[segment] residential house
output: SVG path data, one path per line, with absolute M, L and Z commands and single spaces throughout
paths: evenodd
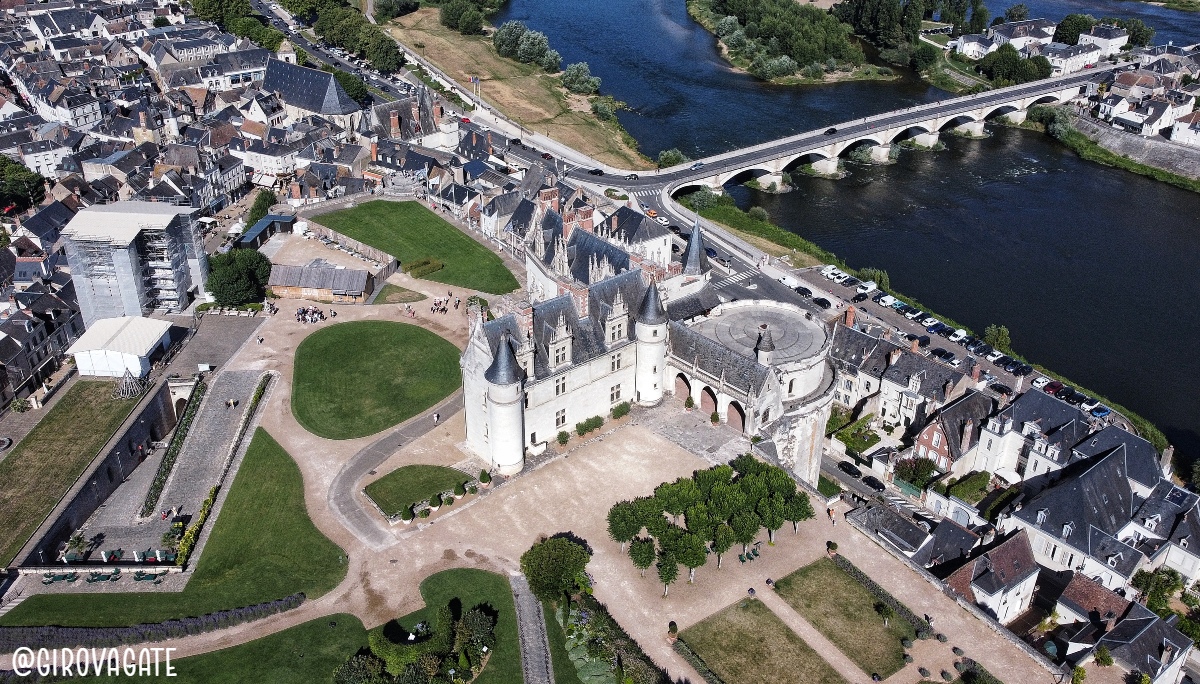
M 951 471 L 962 477 L 970 470 L 964 466 L 974 461 L 969 456 L 977 446 L 985 424 L 996 408 L 995 400 L 979 391 L 969 389 L 965 393 L 936 412 L 928 423 L 917 432 L 912 451 L 913 457 L 933 459 L 940 471 Z
M 1010 44 L 1019 52 L 1033 45 L 1042 45 L 1051 43 L 1058 23 L 1043 19 L 1035 19 L 1002 23 L 988 28 L 986 35 L 999 46 L 1006 44 Z
M 1069 461 L 1070 449 L 1091 431 L 1090 416 L 1077 408 L 1041 391 L 1031 390 L 1024 393 L 984 424 L 977 447 L 966 466 L 967 470 L 991 472 L 1011 484 L 1060 470 Z
M 1082 42 L 1076 45 L 1070 45 L 1052 42 L 1036 48 L 1036 52 L 1047 59 L 1050 63 L 1053 76 L 1059 76 L 1078 72 L 1095 65 L 1099 60 L 1103 58 L 1102 49 L 1096 45 Z
M 1088 31 L 1079 34 L 1079 44 L 1096 45 L 1100 50 L 1100 57 L 1105 58 L 1121 52 L 1128 42 L 1128 31 L 1123 28 L 1111 25 L 1100 24 L 1093 27 Z
M 969 602 L 978 605 L 994 617 L 1002 624 L 1008 624 L 1026 612 L 1031 607 L 1039 571 L 1026 531 L 1022 530 L 1016 532 L 988 550 L 971 558 L 961 567 L 947 577 L 946 586 Z
M 910 350 L 893 349 L 888 356 L 888 364 L 882 375 L 878 419 L 882 422 L 900 427 L 906 433 L 924 426 L 929 416 L 964 393 L 971 383 L 970 378 L 946 365 L 924 356 L 917 351 L 917 343 L 914 339 Z
M 970 59 L 977 60 L 981 59 L 988 54 L 998 49 L 999 44 L 982 34 L 964 34 L 957 39 L 956 49 L 958 53 L 962 54 Z
M 1180 117 L 1173 123 L 1170 135 L 1171 140 L 1181 144 L 1193 146 L 1200 146 L 1200 111 L 1196 111 Z

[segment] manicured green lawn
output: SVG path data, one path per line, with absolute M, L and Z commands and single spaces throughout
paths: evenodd
M 572 662 L 566 646 L 566 636 L 562 627 L 558 622 L 551 607 L 543 603 L 543 610 L 552 661 L 555 684 L 583 684 L 576 668 Z
M 877 599 L 862 585 L 827 558 L 822 558 L 776 582 L 776 592 L 866 673 L 878 673 L 885 679 L 905 666 L 900 639 L 916 639 L 915 631 L 909 623 L 898 617 L 890 618 L 887 628 L 875 609 Z
M 244 644 L 197 656 L 172 661 L 176 674 L 176 678 L 129 678 L 130 682 L 155 682 L 172 681 L 181 684 L 225 684 L 231 682 L 253 682 L 257 684 L 328 684 L 332 682 L 333 671 L 352 655 L 367 646 L 366 631 L 355 615 L 337 614 L 320 618 Z M 86 682 L 111 682 L 111 677 L 78 680 Z
M 425 258 L 435 258 L 446 265 L 426 278 L 434 281 L 496 294 L 504 294 L 517 289 L 519 284 L 497 255 L 417 202 L 391 202 L 375 200 L 353 208 L 315 216 L 316 222 L 349 237 L 382 250 L 396 257 L 402 264 Z
M 425 295 L 419 292 L 413 291 L 390 283 L 383 286 L 383 287 L 373 301 L 372 304 L 400 304 L 417 302 L 427 299 Z
M 845 680 L 818 654 L 757 599 L 743 599 L 681 632 L 680 637 L 704 662 L 710 669 L 728 683 L 749 684 L 776 684 L 783 681 L 799 684 L 845 684 Z
M 461 383 L 459 351 L 454 345 L 433 333 L 409 324 L 381 321 L 360 321 L 329 326 L 311 335 L 302 342 L 296 352 L 292 396 L 292 409 L 297 421 L 313 434 L 330 439 L 350 439 L 374 434 L 425 411 L 456 390 Z
M 265 602 L 303 591 L 310 600 L 328 592 L 345 577 L 346 567 L 343 552 L 314 526 L 306 512 L 301 474 L 292 457 L 261 428 L 255 434 L 193 576 L 183 592 L 177 594 L 137 592 L 114 594 L 44 594 L 31 597 L 1 619 L 3 625 L 113 626 L 155 622 Z
M 6 565 L 12 560 L 137 404 L 136 400 L 118 400 L 111 397 L 114 383 L 103 381 L 77 381 L 32 430 L 0 463 L 0 565 Z
M 435 494 L 453 489 L 457 484 L 464 484 L 472 478 L 457 469 L 447 467 L 423 465 L 411 465 L 399 468 L 367 486 L 365 490 L 368 496 L 379 505 L 386 515 L 392 516 L 420 501 L 427 500 Z
M 402 617 L 395 621 L 407 628 L 423 621 L 432 621 L 439 608 L 458 598 L 463 612 L 481 604 L 487 604 L 498 615 L 495 630 L 495 647 L 485 667 L 474 684 L 523 684 L 523 675 L 514 604 L 510 586 L 507 579 L 499 574 L 473 569 L 454 569 L 437 573 L 425 579 L 419 588 L 427 607 Z M 390 622 L 375 629 L 389 630 Z

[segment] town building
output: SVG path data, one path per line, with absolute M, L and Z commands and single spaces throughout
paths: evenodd
M 1128 31 L 1116 26 L 1101 24 L 1093 27 L 1087 32 L 1079 33 L 1079 45 L 1094 45 L 1100 49 L 1100 57 L 1105 58 L 1119 53 L 1128 43 Z
M 973 557 L 946 578 L 946 583 L 949 588 L 969 602 L 978 605 L 1002 624 L 1008 624 L 1028 610 L 1033 600 L 1040 567 L 1036 561 L 1026 533 L 1022 529 L 983 553 Z

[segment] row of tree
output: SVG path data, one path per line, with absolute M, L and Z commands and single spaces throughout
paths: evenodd
M 1019 84 L 1046 78 L 1052 74 L 1053 69 L 1048 59 L 1040 55 L 1029 58 L 1022 58 L 1019 52 L 1008 42 L 981 59 L 975 67 L 978 71 L 992 81 L 996 87 Z
M 399 16 L 410 14 L 420 8 L 420 4 L 419 0 L 377 0 L 374 5 L 374 16 L 377 22 L 382 23 Z
M 750 63 L 750 71 L 761 78 L 773 78 L 793 74 L 800 64 L 822 63 L 831 59 L 838 63 L 861 64 L 865 58 L 863 51 L 853 41 L 850 28 L 832 15 L 813 6 L 788 0 L 713 0 L 713 11 L 723 17 L 717 24 L 716 31 L 733 55 Z
M 719 570 L 723 556 L 735 544 L 741 544 L 744 553 L 765 527 L 772 542 L 775 532 L 789 521 L 797 531 L 797 523 L 812 518 L 814 513 L 807 494 L 798 490 L 794 479 L 782 468 L 764 463 L 745 453 L 727 465 L 695 471 L 692 476 L 660 485 L 651 496 L 619 502 L 609 510 L 608 529 L 611 538 L 623 547 L 629 543 L 632 562 L 642 573 L 657 562 L 658 578 L 664 585 L 664 595 L 678 576 L 680 563 L 689 569 L 689 583 L 694 579 L 695 570 L 705 564 L 710 550 L 716 555 Z M 681 515 L 684 525 L 678 525 Z
M 385 73 L 397 72 L 404 64 L 405 60 L 396 43 L 381 27 L 371 23 L 362 13 L 337 0 L 324 0 L 314 3 L 309 0 L 282 0 L 283 5 L 293 13 L 310 19 L 315 16 L 314 30 L 325 42 L 344 49 L 368 61 L 378 70 Z M 308 13 L 298 11 L 304 8 Z
M 493 35 L 493 44 L 500 56 L 539 66 L 548 73 L 557 73 L 561 67 L 561 54 L 550 47 L 548 38 L 544 33 L 528 29 L 521 21 L 508 21 L 498 28 Z

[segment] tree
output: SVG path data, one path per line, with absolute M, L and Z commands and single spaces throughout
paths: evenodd
M 719 570 L 721 567 L 722 559 L 722 555 L 728 551 L 736 541 L 735 535 L 731 527 L 727 523 L 722 523 L 716 527 L 712 547 L 717 556 Z
M 912 52 L 911 63 L 913 69 L 919 72 L 924 71 L 936 64 L 941 53 L 939 49 L 932 45 L 923 42 Z M 881 284 L 876 280 L 876 284 Z
M 528 31 L 521 36 L 517 50 L 517 59 L 523 63 L 540 63 L 546 52 L 550 49 L 548 39 L 544 33 L 537 31 Z
M 785 500 L 784 513 L 785 519 L 793 524 L 794 532 L 798 532 L 798 522 L 813 518 L 815 514 L 811 504 L 807 493 L 803 492 L 796 492 Z
M 1072 671 L 1071 680 L 1072 684 L 1083 684 L 1086 678 L 1087 674 L 1084 668 L 1079 666 L 1075 666 Z
M 904 40 L 911 44 L 915 44 L 919 43 L 921 25 L 925 10 L 925 4 L 920 0 L 909 0 L 904 6 L 901 22 L 901 26 Z
M 256 196 L 254 201 L 247 215 L 246 222 L 247 228 L 253 227 L 259 221 L 269 213 L 270 208 L 277 203 L 277 197 L 271 190 L 260 190 Z
M 683 514 L 695 503 L 699 500 L 699 490 L 694 481 L 688 478 L 680 478 L 674 482 L 661 484 L 655 490 L 655 496 L 664 511 L 672 515 L 673 521 L 677 522 L 678 516 Z
M 459 23 L 461 18 L 465 13 L 473 8 L 471 4 L 466 0 L 452 0 L 442 5 L 439 12 L 439 18 L 442 25 L 455 30 L 459 30 Z
M 557 73 L 561 68 L 562 59 L 561 55 L 557 50 L 549 49 L 539 61 L 539 66 L 545 71 L 549 73 Z
M 362 79 L 353 74 L 337 69 L 331 69 L 335 78 L 349 97 L 356 102 L 364 102 L 369 96 L 369 92 L 365 83 Z
M 1106 645 L 1101 644 L 1095 651 L 1095 662 L 1102 667 L 1108 667 L 1113 665 L 1114 661 L 1110 652 Z
M 386 684 L 391 680 L 383 674 L 384 663 L 381 659 L 371 654 L 360 654 L 352 656 L 335 670 L 333 676 L 334 684 Z
M 1037 55 L 1026 60 L 1032 67 L 1037 79 L 1042 79 L 1049 78 L 1053 72 L 1053 68 L 1049 60 L 1045 56 Z
M 1089 15 L 1076 13 L 1072 13 L 1065 16 L 1055 29 L 1054 41 L 1071 45 L 1077 45 L 1079 34 L 1087 32 L 1097 23 L 1095 18 Z
M 884 620 L 884 626 L 887 627 L 889 620 L 895 616 L 895 612 L 891 605 L 881 601 L 881 602 L 876 603 L 875 608 L 876 613 Z
M 667 596 L 670 585 L 675 582 L 678 576 L 678 563 L 674 556 L 670 554 L 660 554 L 657 566 L 659 581 L 664 584 L 664 592 L 663 597 Z
M 381 22 L 385 22 L 396 17 L 405 15 L 416 11 L 420 6 L 418 0 L 379 0 L 375 4 L 375 20 Z
M 971 16 L 968 25 L 968 32 L 977 34 L 982 33 L 988 27 L 989 12 L 983 0 L 971 0 L 970 6 L 971 12 Z
M 516 58 L 521 39 L 529 31 L 524 24 L 518 21 L 507 21 L 497 29 L 493 36 L 493 44 L 497 51 L 502 57 L 511 58 Z
M 1005 325 L 992 324 L 986 327 L 984 333 L 984 339 L 985 343 L 998 350 L 1006 352 L 1009 351 L 1011 344 L 1011 339 L 1009 331 Z
M 472 7 L 463 12 L 458 20 L 457 30 L 464 35 L 479 35 L 483 33 L 483 15 L 476 9 Z
M 1029 9 L 1025 4 L 1021 3 L 1010 6 L 1006 9 L 1003 14 L 1004 21 L 1011 22 L 1025 21 L 1029 19 Z
M 752 512 L 739 512 L 733 516 L 730 525 L 734 533 L 735 541 L 742 545 L 743 553 L 746 552 L 749 544 L 753 543 L 761 527 L 761 522 L 756 514 Z
M 572 540 L 561 537 L 555 537 L 536 544 L 522 555 L 520 565 L 529 582 L 531 590 L 537 598 L 546 603 L 556 602 L 563 594 L 576 587 L 576 580 L 583 572 L 591 556 L 587 549 Z
M 1153 38 L 1156 30 L 1148 26 L 1141 19 L 1121 19 L 1109 17 L 1100 19 L 1100 23 L 1115 25 L 1126 30 L 1129 35 L 1129 45 L 1135 47 L 1149 45 Z
M 226 253 L 214 255 L 209 260 L 209 276 L 207 287 L 219 306 L 238 306 L 263 299 L 271 268 L 270 260 L 255 249 L 234 249 Z
M 585 62 L 578 62 L 567 66 L 561 77 L 562 86 L 573 93 L 588 95 L 596 93 L 600 89 L 601 79 L 591 75 L 589 65 Z
M 40 175 L 6 156 L 0 155 L 0 198 L 5 214 L 13 212 L 20 213 L 33 206 L 40 204 L 45 197 L 45 179 Z
M 166 27 L 170 25 L 170 21 L 167 17 L 163 16 L 156 16 L 153 21 L 153 28 L 161 28 Z
M 690 159 L 679 150 L 675 148 L 661 151 L 658 156 L 658 167 L 663 168 L 674 166 L 688 162 Z
M 656 551 L 654 539 L 640 537 L 633 540 L 630 546 L 630 555 L 635 567 L 641 571 L 641 576 L 644 577 L 645 570 L 654 564 L 656 559 Z
M 693 583 L 695 570 L 705 564 L 707 559 L 707 551 L 704 539 L 694 534 L 685 534 L 680 541 L 675 555 L 680 563 L 689 568 L 688 584 Z
M 640 532 L 642 528 L 642 523 L 638 513 L 637 506 L 631 501 L 622 501 L 613 505 L 608 514 L 608 530 L 610 537 L 621 545 L 621 552 L 624 553 L 624 545 L 634 539 Z
M 773 535 L 783 524 L 785 520 L 784 513 L 784 500 L 782 496 L 776 494 L 760 500 L 757 509 L 758 514 L 763 526 L 767 529 L 769 542 L 773 544 Z
M 936 462 L 928 458 L 910 458 L 899 461 L 896 465 L 894 473 L 895 477 L 911 484 L 920 489 L 925 487 L 937 473 Z

